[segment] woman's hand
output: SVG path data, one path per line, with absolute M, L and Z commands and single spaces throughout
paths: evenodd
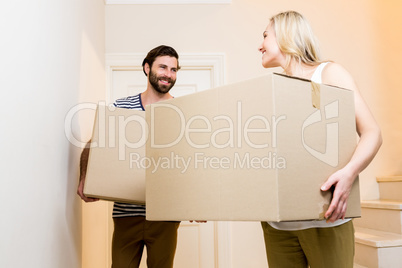
M 327 191 L 334 187 L 333 195 L 332 200 L 329 207 L 324 216 L 327 220 L 327 222 L 334 222 L 339 219 L 344 219 L 346 214 L 348 200 L 351 190 L 352 186 L 357 175 L 349 171 L 345 167 L 332 174 L 324 184 L 322 185 L 321 190 L 323 191 Z

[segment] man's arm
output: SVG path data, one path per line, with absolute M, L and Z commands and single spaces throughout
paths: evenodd
M 87 168 L 91 141 L 89 141 L 86 145 L 81 154 L 80 163 L 80 172 L 79 183 L 77 191 L 77 193 L 81 198 L 83 200 L 86 202 L 92 202 L 97 201 L 100 199 L 86 197 L 83 192 L 84 188 L 85 181 Z

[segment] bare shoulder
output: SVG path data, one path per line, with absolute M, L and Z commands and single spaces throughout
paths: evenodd
M 330 63 L 326 65 L 322 73 L 322 82 L 325 84 L 331 85 L 348 89 L 353 90 L 357 90 L 357 88 L 353 78 L 349 72 L 341 65 L 337 63 L 331 62 Z

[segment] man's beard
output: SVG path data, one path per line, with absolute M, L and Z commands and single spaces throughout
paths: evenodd
M 160 76 L 162 77 L 159 77 L 154 73 L 150 69 L 149 78 L 150 83 L 155 90 L 159 93 L 164 94 L 168 93 L 170 90 L 174 85 L 176 81 L 177 80 L 172 80 L 171 78 Z M 167 85 L 161 85 L 157 82 L 161 79 L 168 81 L 171 84 Z

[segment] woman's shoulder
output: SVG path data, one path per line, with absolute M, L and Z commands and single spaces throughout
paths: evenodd
M 340 64 L 333 62 L 329 62 L 325 67 L 322 72 L 322 83 L 335 86 L 349 89 L 353 90 L 356 88 L 354 80 L 350 73 Z

